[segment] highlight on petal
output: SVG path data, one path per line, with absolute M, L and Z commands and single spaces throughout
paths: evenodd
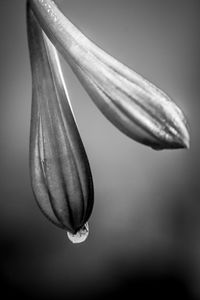
M 56 50 L 40 27 L 28 3 L 27 5 L 27 21 L 32 77 L 32 103 L 31 122 L 30 145 L 30 171 L 33 190 L 38 204 L 42 211 L 53 223 L 74 235 L 81 231 L 85 231 L 85 224 L 88 220 L 92 211 L 94 194 L 92 176 L 87 156 L 76 125 L 62 73 L 58 55 Z
M 97 106 L 108 119 L 120 130 L 128 136 L 141 143 L 157 149 L 189 148 L 189 134 L 185 118 L 182 112 L 178 107 L 165 93 L 132 70 L 115 59 L 97 46 L 84 35 L 64 16 L 52 0 L 30 0 L 30 3 L 40 24 L 52 42 L 65 58 Z

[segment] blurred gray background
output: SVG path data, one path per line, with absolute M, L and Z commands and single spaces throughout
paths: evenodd
M 191 150 L 181 150 L 156 152 L 129 139 L 108 122 L 92 102 L 66 63 L 62 59 L 62 65 L 81 136 L 87 151 L 93 174 L 95 189 L 95 205 L 90 221 L 90 235 L 85 243 L 76 245 L 70 243 L 65 232 L 52 225 L 42 214 L 36 204 L 30 186 L 28 157 L 31 98 L 31 77 L 26 33 L 25 10 L 25 0 L 0 0 L 0 37 L 0 164 L 0 212 L 1 290 L 10 295 L 28 299 L 52 298 L 63 299 L 93 299 L 118 296 L 125 300 L 130 293 L 130 298 L 140 299 L 147 296 L 162 299 L 175 296 L 200 299 L 200 211 L 199 154 L 200 146 L 199 123 L 200 103 L 199 99 L 200 55 L 200 5 L 198 0 L 125 0 L 121 1 L 109 0 L 62 0 L 56 1 L 64 14 L 90 38 L 109 53 L 157 85 L 171 96 L 184 112 L 190 125 L 191 141 Z

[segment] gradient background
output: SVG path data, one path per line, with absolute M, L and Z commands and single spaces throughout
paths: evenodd
M 68 241 L 66 233 L 52 225 L 42 214 L 35 203 L 30 184 L 28 159 L 31 94 L 31 78 L 26 34 L 25 11 L 25 0 L 1 0 L 0 17 L 0 142 L 0 209 L 1 291 L 9 295 L 29 299 L 80 299 L 93 299 L 118 296 L 126 300 L 129 293 L 131 298 L 140 299 L 147 296 L 162 299 L 174 296 L 184 299 L 200 299 L 200 173 L 199 158 L 200 146 L 199 123 L 200 104 L 199 97 L 200 55 L 200 2 L 196 0 L 125 0 L 121 1 L 107 0 L 62 0 L 57 1 L 64 14 L 89 37 L 105 50 L 147 78 L 169 94 L 183 110 L 190 124 L 191 146 L 190 151 L 182 150 L 156 152 L 131 140 L 114 128 L 97 109 L 64 61 L 62 65 L 79 128 L 90 162 L 95 184 L 95 205 L 90 221 L 90 236 L 84 244 L 74 245 Z

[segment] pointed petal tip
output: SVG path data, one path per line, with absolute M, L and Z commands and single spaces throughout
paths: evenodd
M 168 120 L 168 124 L 166 127 L 167 131 L 166 132 L 167 134 L 163 136 L 165 140 L 166 144 L 164 142 L 163 149 L 189 149 L 190 147 L 190 140 L 189 125 L 186 118 L 183 113 L 175 103 L 171 103 L 171 105 L 167 107 L 169 108 L 168 114 L 168 118 L 165 119 Z
M 189 133 L 187 137 L 188 138 L 183 139 L 183 141 L 182 148 L 187 149 L 191 148 L 190 147 L 190 142 Z
M 174 141 L 174 144 L 173 142 L 172 147 L 169 148 L 172 149 L 189 149 L 190 147 L 190 142 L 188 138 L 184 138 L 182 139 L 177 140 L 179 141 Z
M 185 126 L 181 129 L 185 129 L 180 133 L 176 133 L 175 135 L 168 136 L 168 138 L 163 140 L 164 141 L 160 141 L 160 143 L 156 143 L 150 146 L 155 150 L 168 150 L 185 149 L 189 149 L 190 147 L 190 136 L 188 131 L 186 127 Z
M 185 120 L 184 125 L 183 127 L 182 125 L 182 131 L 181 129 L 180 134 L 181 135 L 177 136 L 178 143 L 177 144 L 179 147 L 176 148 L 183 149 L 189 149 L 190 147 L 190 136 L 188 128 L 188 125 L 185 119 L 184 122 Z
M 190 147 L 190 139 L 188 131 L 186 131 L 184 135 L 180 137 L 181 136 L 176 136 L 173 142 L 170 144 L 169 149 L 189 149 Z

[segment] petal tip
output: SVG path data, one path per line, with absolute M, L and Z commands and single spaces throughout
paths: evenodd
M 184 122 L 183 121 L 182 126 L 179 127 L 179 133 L 175 138 L 177 141 L 177 148 L 188 149 L 190 148 L 190 136 L 188 128 L 188 122 L 187 124 L 185 117 L 184 119 L 183 118 Z
M 177 135 L 175 136 L 170 148 L 173 149 L 189 149 L 190 147 L 190 136 L 188 131 L 186 127 L 185 126 L 184 131 L 182 131 L 180 135 Z
M 190 147 L 190 137 L 188 132 L 187 131 L 187 136 L 186 134 L 182 140 L 182 148 L 187 149 L 191 148 Z
M 89 232 L 89 228 L 88 223 L 85 223 L 85 224 L 79 231 L 74 234 L 70 232 L 67 232 L 67 235 L 70 241 L 74 244 L 78 244 L 83 242 L 87 239 Z

